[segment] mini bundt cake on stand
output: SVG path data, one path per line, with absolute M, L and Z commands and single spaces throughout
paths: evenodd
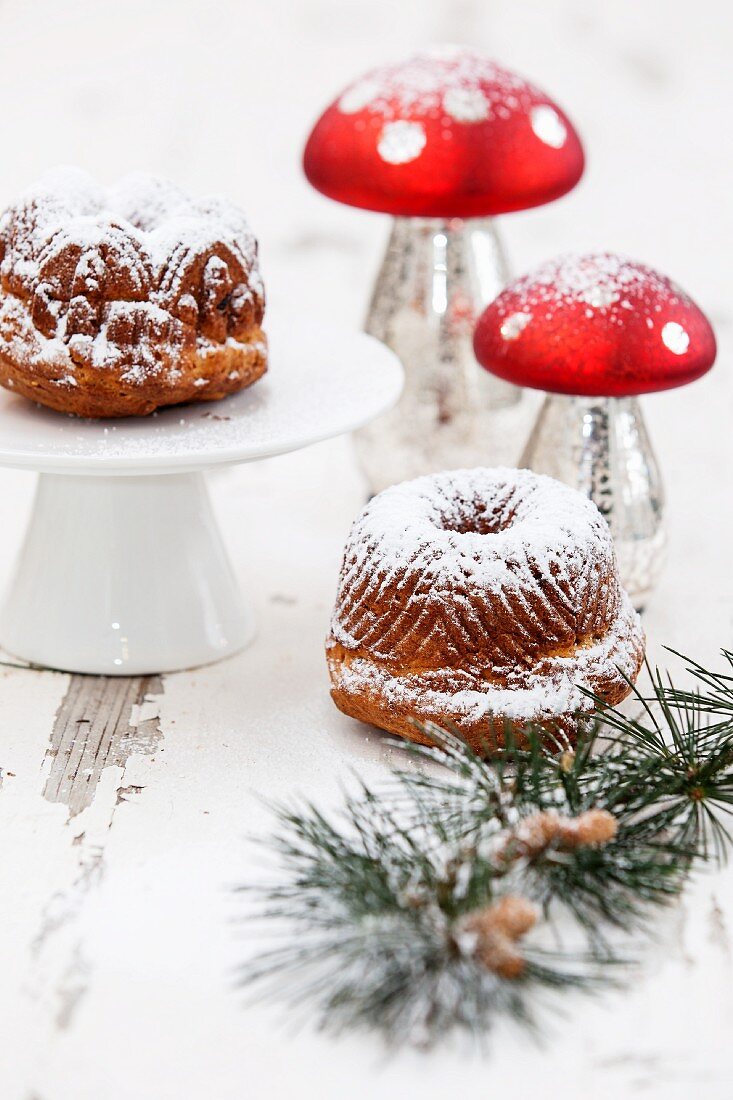
M 215 198 L 193 200 L 167 181 L 136 173 L 105 190 L 84 172 L 58 168 L 25 194 L 0 220 L 0 385 L 58 411 L 89 417 L 115 417 L 147 414 L 160 407 L 192 401 L 220 399 L 249 385 L 266 372 L 267 346 L 263 332 L 264 294 L 257 261 L 257 244 L 243 215 L 231 203 Z
M 594 710 L 587 690 L 613 706 L 627 695 L 643 661 L 644 638 L 639 619 L 619 581 L 614 550 L 608 526 L 595 505 L 571 488 L 527 470 L 477 469 L 446 472 L 397 485 L 375 496 L 355 521 L 345 551 L 327 649 L 334 702 L 345 714 L 418 742 L 429 743 L 419 725 L 431 722 L 453 731 L 478 751 L 500 742 L 508 725 L 537 723 L 572 734 L 579 717 Z

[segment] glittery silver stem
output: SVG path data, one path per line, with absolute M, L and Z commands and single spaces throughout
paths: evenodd
M 663 525 L 664 495 L 658 468 L 637 398 L 594 398 L 558 395 L 547 395 L 521 460 L 521 465 L 554 477 L 578 489 L 593 500 L 609 523 L 616 547 L 622 581 L 637 608 L 643 607 L 656 583 L 665 559 L 666 532 Z
M 398 481 L 436 470 L 476 465 L 515 464 L 523 441 L 521 421 L 511 415 L 518 403 L 522 391 L 479 368 L 472 349 L 473 328 L 481 311 L 499 292 L 507 280 L 506 260 L 491 219 L 459 220 L 396 218 L 364 328 L 395 351 L 405 367 L 406 381 L 402 398 L 393 410 L 355 434 L 357 453 L 372 493 Z

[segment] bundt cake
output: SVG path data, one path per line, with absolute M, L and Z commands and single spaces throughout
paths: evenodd
M 5 212 L 0 223 L 0 385 L 59 411 L 93 418 L 148 414 L 159 407 L 195 400 L 217 400 L 250 384 L 266 371 L 268 350 L 262 328 L 264 296 L 257 260 L 257 244 L 242 214 L 228 202 L 214 198 L 194 200 L 165 180 L 133 173 L 106 190 L 84 172 L 61 168 L 48 175 Z
M 614 550 L 607 524 L 594 504 L 574 490 L 550 478 L 524 470 L 478 468 L 431 475 L 391 487 L 373 498 L 355 521 L 345 551 L 327 648 L 333 700 L 345 714 L 418 742 L 427 741 L 418 724 L 432 722 L 455 732 L 477 750 L 500 741 L 508 724 L 539 723 L 573 733 L 579 716 L 594 709 L 584 689 L 615 705 L 627 695 L 643 661 L 644 638 L 639 619 L 619 581 Z

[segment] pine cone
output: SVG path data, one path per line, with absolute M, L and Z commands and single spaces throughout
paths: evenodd
M 469 949 L 474 958 L 482 965 L 504 979 L 513 980 L 521 976 L 525 968 L 525 961 L 515 943 L 536 924 L 537 910 L 527 900 L 519 896 L 507 895 L 495 903 L 466 915 L 459 924 L 458 935 L 463 950 L 465 950 L 465 940 L 468 936 L 473 940 Z
M 618 823 L 614 815 L 604 809 L 591 809 L 574 817 L 561 815 L 554 811 L 543 811 L 525 818 L 513 833 L 501 842 L 495 857 L 498 863 L 507 864 L 519 859 L 534 859 L 550 848 L 563 851 L 573 851 L 580 847 L 606 844 L 616 836 Z

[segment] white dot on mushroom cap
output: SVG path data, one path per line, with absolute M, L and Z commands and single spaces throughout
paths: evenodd
M 554 148 L 562 147 L 567 137 L 566 127 L 555 110 L 547 104 L 532 106 L 530 113 L 530 119 L 532 128 L 535 134 L 543 143 Z
M 532 319 L 532 314 L 527 312 L 515 312 L 506 319 L 501 325 L 500 330 L 502 337 L 506 340 L 515 340 L 529 323 Z
M 663 327 L 661 332 L 662 340 L 666 347 L 675 354 L 680 355 L 684 354 L 688 349 L 690 343 L 690 339 L 689 335 L 681 325 L 675 322 L 667 322 Z
M 380 89 L 379 84 L 372 80 L 362 80 L 344 92 L 338 102 L 338 109 L 345 114 L 355 113 L 366 107 L 378 96 Z
M 453 87 L 446 91 L 443 97 L 443 107 L 446 113 L 458 122 L 473 123 L 485 120 L 489 114 L 489 103 L 481 90 L 476 88 Z
M 426 143 L 426 135 L 423 127 L 420 123 L 403 120 L 386 123 L 381 132 L 377 146 L 378 153 L 383 160 L 391 164 L 402 164 L 415 160 L 421 153 Z

